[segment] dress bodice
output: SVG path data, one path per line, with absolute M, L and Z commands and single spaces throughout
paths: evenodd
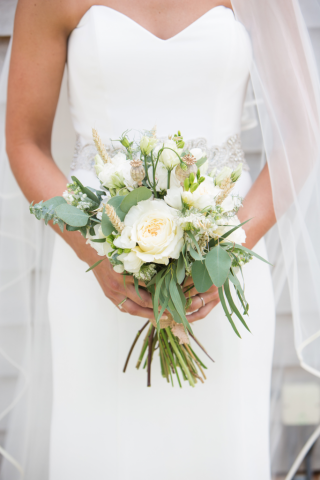
M 239 133 L 243 104 L 248 80 L 251 61 L 251 46 L 248 34 L 242 24 L 237 22 L 231 9 L 220 6 L 212 9 L 179 33 L 167 40 L 160 39 L 122 13 L 105 6 L 92 6 L 85 14 L 69 38 L 68 59 L 69 102 L 75 130 L 86 141 L 91 141 L 91 128 L 95 127 L 105 142 L 117 138 L 128 128 L 143 130 L 157 125 L 157 132 L 160 137 L 175 133 L 179 128 L 185 138 L 205 137 L 210 145 L 221 145 L 229 136 Z

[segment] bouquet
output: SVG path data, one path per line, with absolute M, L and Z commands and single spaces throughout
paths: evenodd
M 225 166 L 221 171 L 209 170 L 206 154 L 199 148 L 188 150 L 180 132 L 161 141 L 157 138 L 155 129 L 143 133 L 138 140 L 130 140 L 127 131 L 118 139 L 123 150 L 110 157 L 97 132 L 93 128 L 93 138 L 97 151 L 94 161 L 94 168 L 101 185 L 99 190 L 83 185 L 74 175 L 63 195 L 30 206 L 30 212 L 47 223 L 51 220 L 63 230 L 79 231 L 102 258 L 86 271 L 92 270 L 102 261 L 109 261 L 116 272 L 125 276 L 132 275 L 138 296 L 140 287 L 151 293 L 155 320 L 150 320 L 139 330 L 127 357 L 124 368 L 125 372 L 135 345 L 143 330 L 148 327 L 136 367 L 142 365 L 147 371 L 147 385 L 151 386 L 151 366 L 154 355 L 158 349 L 162 376 L 172 383 L 175 375 L 180 387 L 183 379 L 193 386 L 199 381 L 204 382 L 206 366 L 196 353 L 190 342 L 190 337 L 210 359 L 208 353 L 193 334 L 186 311 L 191 305 L 190 291 L 194 286 L 199 293 L 205 292 L 214 284 L 218 289 L 219 297 L 227 319 L 236 335 L 240 336 L 234 317 L 249 331 L 245 318 L 248 314 L 249 306 L 244 295 L 244 283 L 237 277 L 243 266 L 255 256 L 264 261 L 261 257 L 243 246 L 245 233 L 236 215 L 243 202 L 239 196 L 233 194 L 233 189 L 242 172 L 242 163 L 234 170 Z M 239 298 L 236 305 L 233 295 Z M 167 319 L 161 320 L 165 312 Z

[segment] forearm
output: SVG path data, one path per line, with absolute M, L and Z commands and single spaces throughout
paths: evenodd
M 276 218 L 273 205 L 272 192 L 268 167 L 267 163 L 245 198 L 243 202 L 243 206 L 239 211 L 238 216 L 241 222 L 250 219 L 252 219 L 243 226 L 247 236 L 245 246 L 251 250 L 256 244 L 268 231 L 276 222 Z
M 21 189 L 29 202 L 37 203 L 42 200 L 47 200 L 55 196 L 61 196 L 66 189 L 67 179 L 54 162 L 49 151 L 44 151 L 34 143 L 30 142 L 15 146 L 8 145 L 8 153 L 12 170 Z M 95 250 L 85 243 L 86 241 L 79 232 L 69 232 L 64 230 L 63 234 L 57 224 L 53 226 L 50 221 L 50 226 L 71 246 L 79 257 L 91 264 L 95 263 L 98 259 Z

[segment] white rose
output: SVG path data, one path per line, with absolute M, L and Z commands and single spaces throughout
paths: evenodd
M 131 251 L 136 253 L 137 257 L 144 262 L 151 262 L 168 265 L 170 258 L 178 258 L 183 245 L 183 231 L 178 222 L 178 215 L 177 211 L 170 207 L 162 200 L 147 200 L 139 202 L 137 206 L 132 207 L 127 214 L 124 221 L 125 225 L 132 227 L 132 232 L 131 237 L 138 245 Z
M 141 139 L 140 144 L 140 148 L 143 154 L 145 155 L 149 155 L 156 145 L 158 141 L 157 138 L 144 136 Z
M 99 239 L 106 238 L 102 231 L 102 229 L 100 225 L 96 225 L 94 228 L 95 232 L 95 236 L 91 236 L 88 232 L 87 237 L 87 243 L 96 250 L 99 256 L 106 256 L 112 249 L 109 243 L 107 242 L 100 243 L 98 242 L 92 242 L 91 240 L 95 239 Z
M 235 216 L 228 219 L 222 219 L 217 222 L 220 225 L 214 233 L 220 236 L 227 232 L 235 226 L 240 224 L 240 222 L 237 216 Z M 240 244 L 245 243 L 246 237 L 245 230 L 241 227 L 240 227 L 228 236 L 226 240 L 232 242 Z M 229 225 L 227 226 L 222 226 L 222 224 L 225 225 Z
M 143 262 L 138 256 L 136 252 L 132 251 L 129 254 L 123 253 L 117 257 L 123 264 L 126 271 L 132 273 L 138 273 Z
M 169 170 L 171 170 L 180 163 L 180 160 L 178 156 L 175 152 L 180 153 L 182 149 L 178 149 L 175 141 L 173 140 L 166 140 L 168 141 L 164 142 L 164 147 L 168 147 L 164 149 L 159 158 L 159 161 L 163 163 L 165 167 Z M 160 146 L 155 149 L 155 155 L 156 157 L 158 153 L 162 146 Z
M 156 183 L 157 181 L 156 190 L 158 191 L 167 190 L 167 186 L 168 172 L 167 168 L 161 163 L 159 162 L 157 166 L 155 177 Z M 175 174 L 175 169 L 171 172 L 170 181 L 170 188 L 180 187 L 180 182 L 177 178 Z M 151 182 L 153 182 L 153 168 L 152 166 L 148 168 L 148 175 Z
M 126 226 L 121 233 L 121 236 L 116 238 L 113 243 L 119 248 L 125 249 L 130 248 L 130 249 L 136 246 L 136 242 L 132 239 L 132 227 L 128 226 Z
M 182 210 L 183 205 L 182 204 L 181 196 L 183 192 L 183 188 L 181 186 L 178 188 L 171 188 L 167 190 L 167 194 L 164 198 L 165 202 L 170 206 L 176 209 L 181 210 Z

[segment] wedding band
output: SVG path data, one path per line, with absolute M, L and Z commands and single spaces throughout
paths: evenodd
M 197 296 L 201 299 L 202 303 L 202 307 L 201 308 L 205 306 L 205 302 L 203 298 L 204 297 L 202 297 L 199 295 Z
M 127 298 L 126 296 L 118 305 L 118 307 L 121 311 L 123 309 L 122 305 L 126 302 Z

